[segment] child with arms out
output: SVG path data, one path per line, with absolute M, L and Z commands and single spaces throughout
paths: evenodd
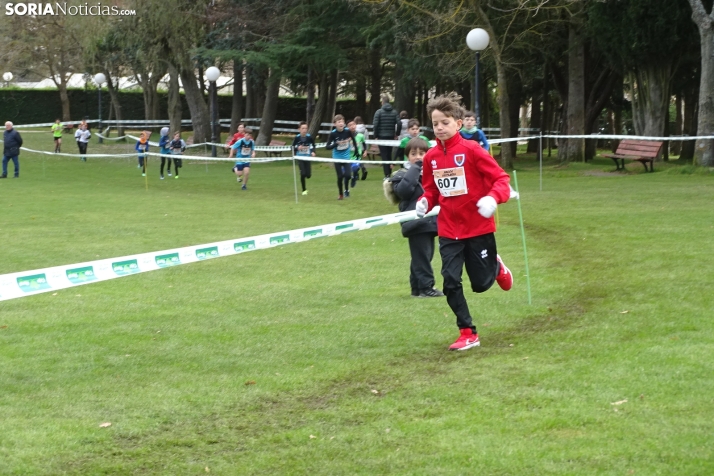
M 236 162 L 232 170 L 237 177 L 238 182 L 244 182 L 240 190 L 247 190 L 247 185 L 250 173 L 250 162 L 245 159 L 255 158 L 255 143 L 252 137 L 252 130 L 248 128 L 245 128 L 244 133 L 244 137 L 240 139 L 231 146 L 236 158 Z

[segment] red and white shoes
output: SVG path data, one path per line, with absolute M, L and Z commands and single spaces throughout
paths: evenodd
M 499 264 L 499 273 L 496 278 L 497 283 L 504 291 L 508 291 L 512 288 L 513 282 L 513 278 L 512 274 L 508 268 L 506 267 L 501 258 L 500 255 L 497 255 L 497 260 Z
M 468 328 L 464 329 L 460 329 L 461 336 L 449 347 L 449 350 L 457 350 L 461 351 L 469 349 L 473 347 L 481 346 L 480 345 L 478 334 L 473 333 L 472 329 Z

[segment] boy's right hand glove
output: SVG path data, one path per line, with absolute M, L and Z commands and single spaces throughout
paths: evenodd
M 416 204 L 416 213 L 417 217 L 421 218 L 426 214 L 428 207 L 428 202 L 426 198 L 421 198 Z

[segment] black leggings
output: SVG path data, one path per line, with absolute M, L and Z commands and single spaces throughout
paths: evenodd
M 306 190 L 306 179 L 311 179 L 311 162 L 306 160 L 297 160 L 300 171 L 300 178 L 303 192 Z
M 167 163 L 167 172 L 170 173 L 171 171 L 171 157 L 161 156 L 160 174 L 163 176 L 164 168 L 165 163 Z
M 344 190 L 349 191 L 349 183 L 351 175 L 351 163 L 340 163 L 336 162 L 334 164 L 337 176 L 337 183 L 340 195 L 343 195 L 343 183 L 344 185 Z

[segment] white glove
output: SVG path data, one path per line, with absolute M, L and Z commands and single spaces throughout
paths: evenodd
M 416 213 L 417 217 L 421 218 L 426 214 L 428 207 L 428 202 L 426 198 L 421 198 L 416 204 Z
M 481 198 L 477 203 L 478 210 L 479 214 L 486 218 L 491 218 L 495 212 L 497 208 L 497 204 L 495 199 L 488 195 Z
M 510 194 L 509 198 L 514 198 L 518 200 L 520 198 L 519 196 L 519 192 L 515 191 L 509 184 Z

